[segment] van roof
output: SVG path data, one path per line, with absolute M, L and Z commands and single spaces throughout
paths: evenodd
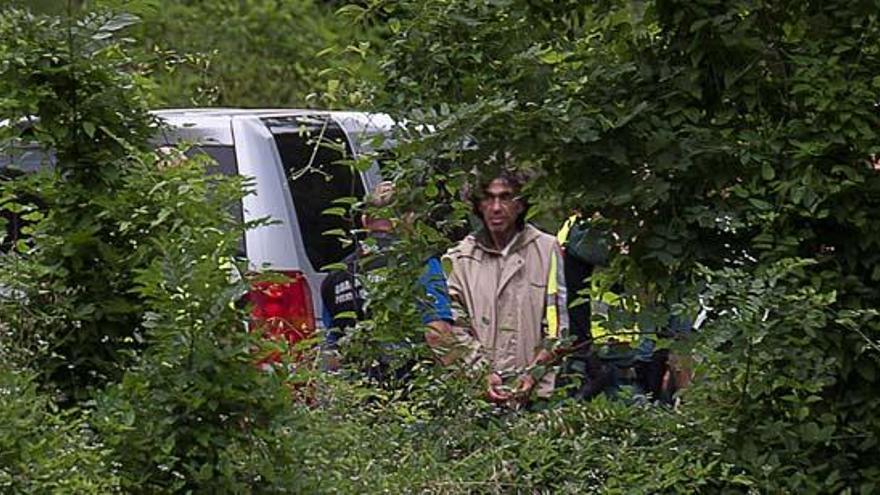
M 312 109 L 256 109 L 234 108 L 177 108 L 155 110 L 151 112 L 175 129 L 174 139 L 166 138 L 166 142 L 174 142 L 182 140 L 189 140 L 203 144 L 231 145 L 233 141 L 230 119 L 241 116 L 262 118 L 307 115 L 329 115 L 340 124 L 349 136 L 357 136 L 356 142 L 363 141 L 365 137 L 389 131 L 394 124 L 393 120 L 386 114 L 349 111 L 332 111 Z

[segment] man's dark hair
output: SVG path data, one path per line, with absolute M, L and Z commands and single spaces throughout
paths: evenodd
M 469 197 L 474 214 L 482 221 L 482 214 L 480 210 L 480 204 L 490 183 L 497 179 L 505 181 L 511 188 L 516 198 L 523 206 L 522 212 L 517 216 L 516 223 L 517 230 L 522 230 L 525 225 L 525 219 L 530 205 L 527 196 L 523 195 L 522 191 L 527 179 L 524 174 L 516 171 L 505 169 L 501 169 L 493 173 L 483 174 L 477 174 L 475 182 L 475 187 L 470 188 Z

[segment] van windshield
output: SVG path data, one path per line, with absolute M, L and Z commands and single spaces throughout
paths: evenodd
M 362 180 L 345 161 L 352 158 L 352 150 L 345 133 L 337 123 L 328 116 L 296 116 L 262 119 L 272 133 L 283 163 L 307 256 L 312 266 L 318 270 L 329 264 L 339 262 L 354 251 L 353 245 L 344 246 L 336 236 L 323 235 L 326 231 L 341 229 L 346 232 L 357 226 L 357 220 L 348 215 L 340 216 L 323 213 L 329 208 L 341 206 L 333 201 L 343 197 L 363 198 L 365 190 Z

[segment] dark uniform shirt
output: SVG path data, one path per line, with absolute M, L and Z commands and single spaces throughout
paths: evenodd
M 323 323 L 328 330 L 326 339 L 329 346 L 335 346 L 345 329 L 353 327 L 357 320 L 365 318 L 364 305 L 368 296 L 361 280 L 362 276 L 370 277 L 370 272 L 386 265 L 386 259 L 381 256 L 374 256 L 358 267 L 358 256 L 354 254 L 344 260 L 347 269 L 332 272 L 325 279 L 321 287 L 321 295 L 324 306 Z M 421 306 L 423 324 L 441 320 L 452 322 L 452 313 L 445 276 L 439 259 L 432 257 L 426 263 L 426 269 L 420 277 L 419 281 L 425 292 L 427 303 Z M 358 269 L 364 275 L 358 276 Z

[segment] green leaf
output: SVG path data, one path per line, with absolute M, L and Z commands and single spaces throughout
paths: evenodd
M 425 196 L 428 198 L 434 198 L 438 196 L 439 190 L 435 182 L 431 182 L 425 186 Z
M 749 198 L 749 203 L 759 210 L 770 210 L 774 207 L 768 202 L 758 198 Z
M 345 207 L 331 207 L 322 211 L 322 214 L 325 215 L 341 217 L 345 217 L 348 211 Z
M 659 249 L 663 247 L 666 243 L 664 239 L 655 236 L 648 239 L 647 246 L 652 249 Z
M 121 13 L 114 16 L 101 26 L 98 29 L 91 37 L 96 40 L 102 40 L 111 37 L 115 32 L 135 24 L 141 20 L 136 16 L 128 13 Z
M 451 275 L 453 267 L 452 261 L 451 259 L 447 257 L 443 257 L 442 259 L 441 257 L 441 263 L 443 270 L 447 277 Z
M 338 262 L 325 265 L 320 268 L 320 271 L 342 271 L 347 270 L 347 265 L 341 262 Z
M 870 360 L 860 360 L 856 367 L 857 372 L 866 380 L 872 383 L 876 381 L 877 369 L 877 364 Z
M 366 10 L 363 6 L 355 4 L 348 4 L 341 7 L 336 11 L 337 15 L 344 16 L 360 17 L 366 13 Z
M 336 204 L 349 206 L 355 204 L 360 200 L 358 198 L 351 196 L 342 197 L 336 198 L 332 200 L 332 204 Z
M 83 122 L 82 126 L 84 131 L 88 137 L 93 138 L 94 138 L 95 132 L 96 129 L 94 124 L 92 122 L 86 121 L 87 122 Z
M 42 211 L 36 210 L 21 215 L 21 219 L 30 222 L 36 222 L 44 218 L 46 216 Z
M 548 50 L 540 55 L 539 59 L 542 63 L 552 65 L 557 64 L 565 60 L 565 54 L 563 54 L 553 50 Z

